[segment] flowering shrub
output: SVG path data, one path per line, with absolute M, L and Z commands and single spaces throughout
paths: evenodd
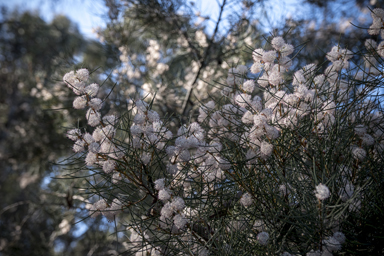
M 78 95 L 72 106 L 77 109 L 87 108 L 86 117 L 89 126 L 94 127 L 92 133 L 80 128 L 69 130 L 66 135 L 74 142 L 73 150 L 83 157 L 88 171 L 97 174 L 93 180 L 89 180 L 93 203 L 89 208 L 90 216 L 95 217 L 102 214 L 110 221 L 121 215 L 129 216 L 129 222 L 125 223 L 127 234 L 126 253 L 136 255 L 331 255 L 339 253 L 357 254 L 361 251 L 383 253 L 376 243 L 382 241 L 381 211 L 383 190 L 382 152 L 384 148 L 383 132 L 384 126 L 380 92 L 383 77 L 381 70 L 382 43 L 367 39 L 361 63 L 354 61 L 359 54 L 336 45 L 325 55 L 331 64 L 321 73 L 322 66 L 309 64 L 296 71 L 290 70 L 294 48 L 281 37 L 274 37 L 270 43 L 271 49 L 255 49 L 252 54 L 254 64 L 249 68 L 241 65 L 230 69 L 219 100 L 208 102 L 200 107 L 197 121 L 179 127 L 175 135 L 167 125 L 167 120 L 151 109 L 151 103 L 141 100 L 133 101 L 126 114 L 101 116 L 103 101 L 97 97 L 99 87 L 95 84 L 86 85 L 90 75 L 86 69 L 68 72 L 62 80 Z M 380 33 L 384 19 L 384 10 L 376 9 L 371 13 L 374 20 L 369 32 L 374 35 Z M 368 215 L 378 219 L 377 228 L 365 229 Z M 249 71 L 257 76 L 247 76 Z M 263 92 L 258 96 L 256 90 Z

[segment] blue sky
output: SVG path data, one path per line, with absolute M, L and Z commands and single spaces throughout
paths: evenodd
M 33 11 L 38 11 L 43 18 L 47 21 L 50 21 L 56 14 L 62 14 L 68 17 L 77 24 L 81 33 L 88 38 L 96 39 L 95 35 L 92 33 L 92 29 L 98 26 L 105 27 L 105 19 L 102 18 L 107 12 L 102 0 L 57 0 L 55 4 L 53 4 L 53 0 L 9 0 L 3 3 L 12 11 L 15 7 L 21 12 L 26 10 Z M 297 7 L 302 0 L 288 0 L 284 1 L 278 0 L 270 0 L 265 3 L 271 11 L 268 15 L 271 19 L 272 25 L 276 25 L 282 19 L 293 14 L 297 15 Z M 213 31 L 214 23 L 217 19 L 219 14 L 219 5 L 223 0 L 194 0 L 196 8 L 200 10 L 201 15 L 210 17 L 207 28 L 208 33 Z M 228 0 L 230 8 L 224 13 L 224 20 L 231 12 L 237 6 L 230 3 L 234 1 Z
M 305 5 L 302 5 L 302 0 L 268 0 L 263 3 L 265 8 L 268 12 L 269 22 L 264 21 L 265 25 L 265 29 L 271 29 L 281 23 L 286 17 L 291 17 L 294 13 L 297 17 L 300 15 L 305 15 Z M 209 29 L 213 29 L 214 23 L 217 19 L 219 15 L 219 6 L 224 0 L 196 0 L 196 5 L 201 11 L 203 15 L 207 15 L 211 17 L 211 23 Z M 238 7 L 238 4 L 231 4 L 235 1 L 227 0 L 227 8 L 223 16 L 224 20 L 229 15 Z M 300 7 L 300 11 L 299 12 L 298 7 Z
M 65 1 L 58 0 L 56 4 L 52 4 L 53 0 L 8 0 L 6 3 L 0 3 L 7 6 L 12 11 L 15 7 L 20 12 L 28 10 L 31 11 L 38 11 L 43 18 L 47 21 L 50 21 L 56 14 L 62 14 L 68 17 L 77 24 L 81 33 L 88 38 L 96 38 L 91 29 L 98 26 L 105 27 L 105 22 L 102 17 L 103 13 L 105 16 L 106 10 L 102 1 L 76 0 L 63 0 Z

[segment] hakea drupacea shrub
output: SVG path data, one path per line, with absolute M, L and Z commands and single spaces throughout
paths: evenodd
M 237 255 L 260 255 L 264 253 L 287 255 L 299 254 L 314 255 L 331 255 L 342 250 L 350 231 L 343 229 L 345 222 L 373 203 L 374 196 L 369 188 L 377 182 L 382 163 L 381 155 L 384 148 L 383 132 L 384 126 L 380 100 L 377 93 L 383 78 L 378 64 L 383 53 L 382 46 L 369 38 L 366 42 L 366 52 L 363 56 L 363 67 L 349 61 L 355 54 L 336 45 L 325 55 L 331 64 L 319 75 L 320 67 L 310 64 L 294 72 L 290 70 L 294 48 L 280 37 L 274 37 L 271 42 L 272 50 L 255 49 L 252 54 L 254 62 L 250 69 L 242 65 L 229 69 L 225 87 L 221 89 L 222 100 L 218 102 L 210 101 L 200 107 L 197 121 L 180 127 L 175 135 L 168 129 L 166 123 L 144 100 L 136 100 L 127 115 L 117 116 L 113 115 L 101 116 L 102 100 L 96 97 L 99 87 L 95 84 L 86 85 L 89 75 L 85 68 L 64 75 L 64 82 L 79 96 L 72 102 L 75 109 L 87 108 L 86 119 L 94 129 L 92 135 L 78 128 L 68 131 L 67 136 L 75 142 L 73 148 L 76 153 L 84 152 L 84 160 L 90 171 L 99 173 L 109 186 L 118 192 L 113 194 L 101 191 L 94 192 L 100 198 L 88 208 L 92 217 L 102 214 L 111 222 L 117 214 L 130 215 L 130 222 L 125 224 L 130 234 L 126 250 L 137 255 L 210 255 L 222 253 Z M 376 9 L 371 13 L 375 23 L 369 30 L 371 34 L 380 34 L 384 18 L 384 10 Z M 249 71 L 258 78 L 247 78 Z

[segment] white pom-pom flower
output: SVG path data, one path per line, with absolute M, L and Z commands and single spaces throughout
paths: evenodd
M 83 96 L 80 96 L 76 98 L 75 99 L 73 102 L 73 107 L 76 109 L 82 109 L 86 107 L 87 102 L 87 98 Z
M 139 100 L 135 102 L 137 108 L 142 112 L 143 112 L 147 111 L 149 107 L 148 103 L 147 103 L 142 100 Z
M 90 96 L 91 97 L 92 97 L 96 96 L 99 90 L 99 85 L 95 83 L 91 84 L 86 87 L 85 86 L 84 92 Z
M 163 189 L 162 189 L 159 191 L 158 198 L 163 201 L 165 201 L 169 200 L 171 196 L 167 189 L 165 188 Z
M 163 207 L 161 210 L 160 214 L 166 218 L 170 218 L 173 214 L 174 212 L 172 207 L 170 203 L 168 201 Z
M 247 66 L 241 65 L 239 65 L 236 69 L 238 73 L 239 74 L 244 75 L 242 74 L 246 74 L 248 70 Z
M 264 51 L 263 49 L 259 48 L 260 49 L 255 49 L 252 54 L 253 59 L 255 62 L 256 63 L 261 61 L 263 57 Z
M 85 142 L 82 140 L 77 140 L 74 144 L 73 149 L 75 153 L 76 151 L 76 153 L 84 151 L 85 149 L 84 150 Z
M 161 179 L 159 179 L 154 182 L 155 186 L 156 191 L 157 190 L 161 190 L 165 188 L 165 181 L 164 183 L 165 179 L 163 178 Z
M 365 134 L 365 135 L 361 137 L 362 143 L 363 145 L 370 146 L 374 145 L 375 141 L 375 140 L 371 135 L 367 134 Z
M 66 135 L 68 138 L 74 141 L 78 140 L 82 135 L 81 131 L 79 130 L 81 129 L 76 129 L 78 128 L 70 130 L 69 130 Z
M 115 127 L 111 125 L 108 125 L 106 126 L 101 129 L 104 136 L 111 138 L 113 137 L 116 131 Z
M 240 200 L 240 203 L 245 207 L 246 207 L 250 206 L 253 202 L 252 196 L 248 193 L 244 193 L 246 194 L 243 194 Z
M 179 211 L 184 209 L 185 208 L 185 204 L 184 200 L 180 197 L 176 197 L 172 199 L 171 205 L 175 211 Z
M 71 85 L 75 83 L 76 79 L 74 72 L 75 71 L 71 71 L 67 73 L 66 73 L 63 78 L 63 80 L 67 85 L 70 89 L 71 87 Z
M 330 192 L 329 188 L 325 185 L 324 186 L 321 182 L 318 186 L 316 186 L 315 194 L 316 198 L 320 200 L 324 200 L 328 198 L 329 198 L 330 194 Z
M 188 222 L 186 218 L 182 215 L 180 214 L 176 214 L 174 218 L 173 218 L 175 226 L 179 229 L 185 228 L 184 227 Z
M 280 71 L 284 71 L 284 69 L 287 70 L 292 66 L 292 62 L 291 58 L 290 58 L 286 56 L 282 56 L 279 60 L 278 62 L 280 66 Z
M 90 152 L 89 151 L 85 159 L 85 162 L 87 166 L 93 166 L 94 164 L 97 160 L 97 154 Z
M 361 161 L 364 160 L 367 154 L 366 151 L 362 148 L 358 147 L 354 147 L 352 150 L 352 154 L 354 158 Z
M 263 61 L 269 63 L 267 62 L 271 63 L 275 61 L 274 60 L 276 59 L 276 51 L 274 50 L 270 50 L 272 51 L 267 51 L 263 53 L 262 61 L 263 59 Z
M 190 160 L 191 156 L 189 151 L 187 150 L 182 150 L 178 155 L 178 161 L 186 162 Z
M 108 160 L 104 162 L 103 165 L 103 171 L 108 174 L 109 173 L 110 173 L 115 170 L 116 162 L 113 160 Z
M 263 64 L 260 62 L 255 62 L 251 67 L 250 69 L 251 73 L 256 74 L 260 72 L 261 72 L 262 68 L 263 68 Z
M 150 122 L 156 122 L 160 120 L 160 116 L 159 115 L 156 111 L 152 110 L 150 110 L 147 112 L 147 116 Z
M 235 102 L 241 107 L 245 107 L 243 108 L 250 106 L 251 102 L 251 95 L 243 93 L 244 94 L 240 94 L 235 97 Z
M 339 251 L 341 249 L 341 245 L 339 241 L 333 237 L 328 238 L 330 239 L 324 240 L 323 241 L 323 250 L 326 251 L 330 252 Z
M 277 86 L 282 83 L 283 83 L 283 80 L 280 72 L 271 72 L 269 76 L 269 80 L 268 80 L 270 84 Z
M 300 71 L 296 71 L 293 78 L 293 83 L 291 84 L 296 85 L 305 84 L 306 80 L 304 76 L 304 74 L 303 70 L 298 70 Z
M 372 51 L 376 50 L 374 49 L 377 48 L 377 42 L 372 39 L 367 39 L 364 44 L 367 50 Z
M 254 89 L 255 85 L 254 81 L 252 80 L 249 80 L 245 81 L 242 88 L 244 88 L 242 89 L 248 93 L 252 93 Z
M 336 232 L 333 234 L 333 238 L 334 238 L 341 244 L 343 244 L 344 243 L 346 239 L 345 235 L 341 232 Z
M 246 124 L 253 124 L 254 120 L 253 122 L 253 115 L 251 111 L 246 111 L 248 112 L 245 112 L 242 118 L 242 122 Z
M 100 118 L 101 116 L 99 112 L 95 111 L 91 108 L 87 111 L 86 117 L 88 121 L 88 124 L 93 127 L 98 125 L 99 123 L 100 125 L 100 119 L 102 118 Z
M 102 129 L 103 128 L 98 127 L 93 131 L 92 135 L 95 141 L 98 142 L 103 140 L 104 138 L 105 140 L 105 135 Z
M 100 144 L 96 142 L 92 142 L 89 146 L 88 148 L 90 152 L 94 153 L 98 153 L 100 150 Z
M 85 83 L 81 81 L 75 80 L 74 83 L 69 85 L 69 86 L 73 91 L 75 94 L 80 95 L 84 93 Z
M 145 121 L 146 116 L 142 113 L 140 112 L 136 114 L 133 120 L 134 123 L 140 125 L 144 123 Z
M 83 138 L 87 144 L 90 144 L 94 142 L 94 140 L 91 134 L 87 133 L 86 132 L 83 136 Z
M 290 44 L 284 44 L 282 48 L 280 50 L 281 55 L 284 57 L 285 57 L 293 53 L 294 49 L 294 46 Z
M 272 42 L 273 49 L 274 47 L 277 51 L 278 50 L 282 49 L 285 44 L 285 42 L 283 38 L 281 37 L 276 37 L 274 39 L 273 37 L 271 44 Z
M 112 183 L 115 184 L 119 183 L 123 178 L 123 176 L 118 172 L 114 172 L 112 176 Z
M 89 77 L 89 71 L 87 69 L 83 68 L 84 69 L 80 69 L 76 71 L 76 76 L 79 80 L 83 81 L 87 81 Z
M 101 109 L 103 104 L 102 100 L 98 98 L 95 98 L 91 99 L 88 103 L 89 107 L 90 107 L 95 110 L 97 111 Z
M 263 141 L 260 146 L 261 157 L 264 159 L 268 158 L 272 154 L 273 150 L 273 145 L 267 142 Z
M 108 116 L 104 116 L 103 119 L 102 119 L 105 124 L 109 124 L 113 125 L 117 123 L 118 122 L 118 118 L 114 115 L 106 115 Z
M 144 165 L 146 165 L 150 162 L 151 158 L 151 154 L 149 153 L 144 152 L 142 155 L 141 160 L 142 161 Z
M 262 245 L 267 245 L 268 243 L 269 238 L 269 234 L 268 233 L 263 231 L 264 232 L 260 232 L 257 236 L 257 241 Z

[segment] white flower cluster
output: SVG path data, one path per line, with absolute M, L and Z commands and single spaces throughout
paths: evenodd
M 333 256 L 332 252 L 336 252 L 340 250 L 343 243 L 345 243 L 346 239 L 345 235 L 341 232 L 335 232 L 332 237 L 330 237 L 327 239 L 322 241 L 322 250 L 314 251 L 313 250 L 306 254 L 306 256 Z
M 106 217 L 109 222 L 111 222 L 114 220 L 114 216 L 120 212 L 122 211 L 123 206 L 119 199 L 115 198 L 110 205 L 103 199 L 101 199 L 93 204 L 91 206 L 89 210 L 91 214 L 92 217 L 95 218 L 99 215 L 102 214 Z
M 136 106 L 137 112 L 133 120 L 134 124 L 130 127 L 130 131 L 133 137 L 130 140 L 130 144 L 133 148 L 138 149 L 143 149 L 142 158 L 141 158 L 144 164 L 148 164 L 151 158 L 147 153 L 149 152 L 144 150 L 155 147 L 160 150 L 164 148 L 165 142 L 173 137 L 172 132 L 165 128 L 163 123 L 160 118 L 157 112 L 149 109 L 149 105 L 145 102 L 141 100 L 135 102 Z
M 80 69 L 76 71 L 76 73 L 72 71 L 68 73 L 63 77 L 63 81 L 67 84 L 67 86 L 73 90 L 75 94 L 79 95 L 84 93 L 85 91 L 86 83 L 84 83 L 88 80 L 89 76 L 89 71 L 86 69 Z
M 102 107 L 102 99 L 96 98 L 99 88 L 98 84 L 92 84 L 86 86 L 85 82 L 89 79 L 89 72 L 85 69 L 80 69 L 75 73 L 72 71 L 64 75 L 63 81 L 79 96 L 73 102 L 74 108 L 81 109 L 88 107 L 86 114 L 86 118 L 89 125 L 95 127 L 93 133 L 84 133 L 78 128 L 67 131 L 67 137 L 74 141 L 73 150 L 77 153 L 86 151 L 85 162 L 87 166 L 94 166 L 102 168 L 106 174 L 110 175 L 112 182 L 116 183 L 123 179 L 123 175 L 117 169 L 117 162 L 125 155 L 124 150 L 115 144 L 114 139 L 116 132 L 115 126 L 119 119 L 114 115 L 107 115 L 102 117 L 99 111 Z M 90 210 L 93 217 L 101 213 L 106 216 L 109 221 L 113 220 L 114 215 L 121 211 L 123 204 L 116 198 L 109 204 L 103 199 L 94 203 Z
M 113 115 L 101 117 L 102 100 L 96 98 L 99 88 L 96 84 L 85 85 L 89 75 L 88 71 L 83 69 L 65 74 L 63 81 L 79 96 L 73 102 L 74 109 L 88 108 L 86 117 L 90 126 L 95 127 L 93 133 L 84 133 L 78 128 L 67 132 L 68 138 L 74 141 L 73 150 L 78 153 L 87 151 L 85 159 L 86 165 L 95 169 L 102 169 L 105 176 L 111 178 L 114 183 L 124 178 L 143 198 L 133 204 L 116 195 L 112 202 L 102 199 L 93 204 L 89 210 L 93 217 L 102 214 L 111 222 L 118 212 L 122 212 L 132 204 L 141 205 L 149 213 L 142 218 L 142 226 L 131 228 L 130 246 L 139 247 L 138 253 L 150 255 L 165 255 L 164 248 L 155 246 L 155 239 L 168 236 L 172 247 L 187 243 L 195 255 L 210 255 L 206 242 L 216 239 L 217 223 L 211 223 L 223 215 L 227 218 L 234 217 L 225 223 L 223 230 L 228 233 L 252 230 L 257 236 L 249 237 L 248 241 L 253 241 L 261 248 L 265 248 L 276 232 L 271 229 L 279 225 L 264 212 L 274 204 L 284 208 L 284 214 L 297 210 L 307 215 L 310 208 L 301 208 L 300 201 L 305 197 L 312 201 L 321 200 L 312 209 L 321 211 L 328 205 L 336 201 L 351 213 L 360 209 L 364 196 L 356 181 L 359 164 L 378 157 L 384 149 L 383 128 L 383 114 L 369 101 L 360 100 L 373 91 L 367 85 L 357 84 L 360 70 L 352 79 L 349 60 L 354 56 L 351 51 L 335 46 L 325 56 L 331 62 L 322 75 L 318 73 L 319 68 L 313 63 L 294 71 L 288 72 L 293 63 L 289 56 L 295 49 L 281 37 L 276 37 L 271 40 L 272 50 L 255 49 L 252 55 L 254 63 L 249 70 L 247 66 L 241 65 L 229 69 L 225 87 L 220 92 L 226 102 L 222 106 L 211 100 L 199 108 L 199 115 L 196 122 L 176 128 L 173 134 L 160 117 L 144 100 L 136 100 L 132 112 L 134 116 L 126 131 L 127 135 L 125 148 L 117 139 L 116 125 L 119 118 Z M 321 170 L 321 164 L 314 156 L 324 157 L 338 150 L 333 148 L 332 133 L 336 128 L 342 130 L 348 140 L 341 146 L 346 150 L 336 157 L 338 162 Z M 340 250 L 347 237 L 341 232 L 335 232 L 332 237 L 322 237 L 321 251 L 311 251 L 306 255 L 329 255 Z M 371 33 L 381 33 L 384 10 L 374 9 L 372 16 L 375 22 L 370 29 Z M 147 60 L 154 63 L 158 60 L 158 45 L 153 41 L 149 46 Z M 320 219 L 328 231 L 340 226 L 343 216 L 336 220 Z M 374 50 L 380 55 L 384 48 L 372 40 L 367 40 L 366 47 L 371 55 Z M 367 63 L 364 81 L 371 81 L 377 74 Z M 332 180 L 331 168 L 336 169 L 339 180 Z M 264 183 L 270 185 L 268 191 L 252 191 L 260 187 L 264 189 Z M 257 79 L 247 77 L 249 71 L 259 75 Z M 144 228 L 148 215 L 152 222 Z M 366 54 L 366 62 L 375 62 Z M 147 196 L 151 198 L 153 204 L 148 204 Z M 283 211 L 274 209 L 273 215 Z M 318 182 L 319 178 L 330 187 Z M 197 35 L 203 43 L 201 32 Z M 230 245 L 226 244 L 225 250 L 230 250 Z M 256 95 L 257 91 L 262 91 L 262 95 Z M 297 175 L 299 169 L 306 169 Z M 359 86 L 363 89 L 352 91 Z M 126 159 L 132 155 L 129 163 Z M 152 232 L 144 232 L 150 228 Z M 283 252 L 287 256 L 292 254 Z
M 384 21 L 384 10 L 380 8 L 376 8 L 371 12 L 372 20 L 373 18 L 373 23 L 368 30 L 368 33 L 371 35 L 376 35 L 380 34 L 383 39 L 384 37 L 383 23 Z
M 204 48 L 208 46 L 207 39 L 205 33 L 201 30 L 197 30 L 195 33 L 195 38 L 198 43 L 201 47 L 205 47 Z
M 268 233 L 263 231 L 264 232 L 260 232 L 257 236 L 257 239 L 260 244 L 263 245 L 267 245 L 269 239 L 269 235 Z
M 251 205 L 252 205 L 253 201 L 252 197 L 249 193 L 245 193 L 244 196 L 243 194 L 240 200 L 240 202 L 243 206 L 247 207 Z

